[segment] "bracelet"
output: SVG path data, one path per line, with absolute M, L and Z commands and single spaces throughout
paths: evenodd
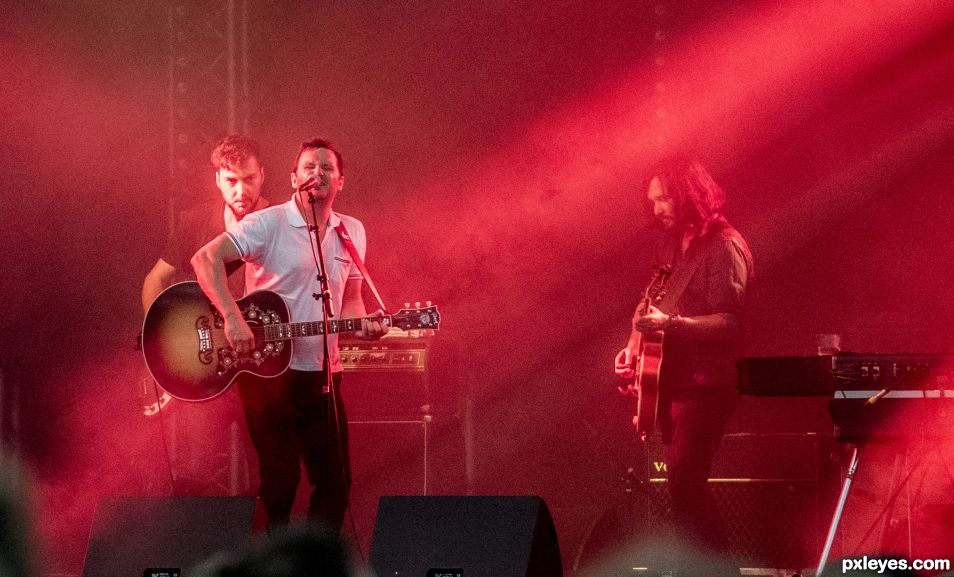
M 670 313 L 668 316 L 668 320 L 663 330 L 672 330 L 678 328 L 679 324 L 681 324 L 681 317 L 676 314 Z

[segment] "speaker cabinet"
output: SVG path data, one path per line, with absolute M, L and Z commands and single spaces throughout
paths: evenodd
M 194 566 L 218 552 L 238 550 L 246 544 L 252 532 L 257 500 L 253 497 L 211 497 L 141 498 L 122 497 L 102 499 L 95 514 L 82 577 L 150 576 L 150 574 L 187 577 Z
M 797 569 L 810 566 L 818 559 L 825 530 L 821 524 L 817 485 L 801 481 L 769 481 L 731 482 L 711 480 L 709 486 L 728 532 L 732 560 L 740 567 L 759 568 L 782 568 Z M 653 483 L 650 531 L 665 531 L 671 521 L 671 504 L 665 483 Z
M 741 434 L 726 434 L 714 460 L 708 485 L 727 529 L 732 560 L 738 567 L 799 569 L 813 566 L 820 553 L 837 488 L 828 458 L 831 440 L 815 434 Z M 594 522 L 577 555 L 577 565 L 584 566 L 596 562 L 600 557 L 630 543 L 672 534 L 672 516 L 664 448 L 660 443 L 652 442 L 647 447 L 648 491 L 635 490 L 631 499 L 602 512 Z M 647 504 L 638 500 L 643 494 L 648 500 Z
M 465 492 L 465 452 L 456 374 L 453 351 L 436 343 L 422 344 L 421 340 L 392 338 L 369 345 L 365 342 L 342 342 L 342 356 L 346 374 L 341 382 L 349 424 L 350 452 L 352 479 L 349 508 L 355 526 L 352 533 L 346 518 L 345 535 L 354 538 L 362 551 L 367 551 L 370 545 L 378 501 L 383 495 L 424 496 L 435 494 L 459 494 Z M 415 362 L 406 365 L 408 358 Z
M 556 533 L 547 505 L 539 497 L 444 496 L 440 497 L 384 497 L 380 500 L 371 551 L 372 567 L 378 575 L 448 576 L 547 577 L 563 575 Z

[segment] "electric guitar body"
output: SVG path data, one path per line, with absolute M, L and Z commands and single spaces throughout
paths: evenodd
M 664 332 L 657 332 L 649 334 L 641 334 L 634 363 L 635 379 L 628 389 L 636 395 L 636 407 L 633 423 L 640 438 L 646 439 L 655 431 L 659 404 L 659 373 L 663 359 Z M 656 267 L 651 281 L 645 292 L 640 309 L 646 311 L 663 297 L 665 284 L 671 273 L 671 267 L 667 266 Z

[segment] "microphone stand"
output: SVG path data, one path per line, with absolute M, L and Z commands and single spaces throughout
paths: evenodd
M 322 367 L 325 374 L 326 381 L 323 392 L 332 394 L 332 400 L 334 400 L 333 382 L 331 374 L 328 342 L 329 328 L 329 319 L 334 316 L 332 308 L 330 289 L 326 273 L 326 267 L 323 256 L 316 204 L 317 200 L 309 189 L 308 194 L 308 201 L 312 215 L 314 224 L 309 226 L 314 235 L 317 256 L 316 263 L 318 270 L 316 278 L 318 282 L 320 293 L 312 293 L 313 299 L 322 301 L 322 322 L 323 330 L 322 334 L 323 362 Z
M 330 353 L 328 341 L 329 333 L 329 320 L 334 314 L 332 308 L 332 298 L 328 282 L 326 265 L 324 260 L 316 206 L 317 200 L 312 192 L 308 189 L 308 200 L 314 224 L 310 225 L 315 239 L 316 264 L 318 269 L 317 277 L 320 293 L 313 293 L 313 298 L 322 301 L 322 337 L 323 359 L 322 367 L 325 377 L 323 392 L 329 395 L 330 412 L 333 416 L 332 422 L 328 422 L 329 434 L 333 428 L 336 444 L 337 454 L 340 470 L 340 479 L 346 488 L 349 484 L 349 472 L 346 464 L 342 434 L 343 428 L 341 420 L 341 415 L 338 409 L 338 392 L 334 385 L 330 363 Z M 345 506 L 351 516 L 347 490 L 345 488 Z M 355 527 L 353 516 L 351 517 L 351 528 Z M 365 554 L 359 550 L 363 559 Z

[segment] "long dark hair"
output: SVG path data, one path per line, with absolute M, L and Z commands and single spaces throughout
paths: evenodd
M 673 198 L 676 221 L 681 228 L 691 226 L 704 233 L 710 223 L 721 215 L 725 200 L 725 193 L 702 164 L 694 159 L 680 156 L 664 159 L 653 166 L 645 181 L 643 190 L 647 189 L 652 177 L 658 177 L 665 191 Z
M 728 223 L 722 213 L 725 202 L 725 192 L 714 180 L 706 168 L 699 161 L 686 157 L 671 157 L 663 160 L 654 165 L 644 184 L 644 190 L 648 189 L 649 183 L 653 177 L 658 177 L 666 193 L 672 197 L 677 225 L 682 231 L 687 227 L 694 227 L 699 236 L 718 231 L 729 236 L 743 253 L 746 261 L 749 278 L 754 278 L 753 257 L 743 237 Z M 652 210 L 647 201 L 647 207 Z

